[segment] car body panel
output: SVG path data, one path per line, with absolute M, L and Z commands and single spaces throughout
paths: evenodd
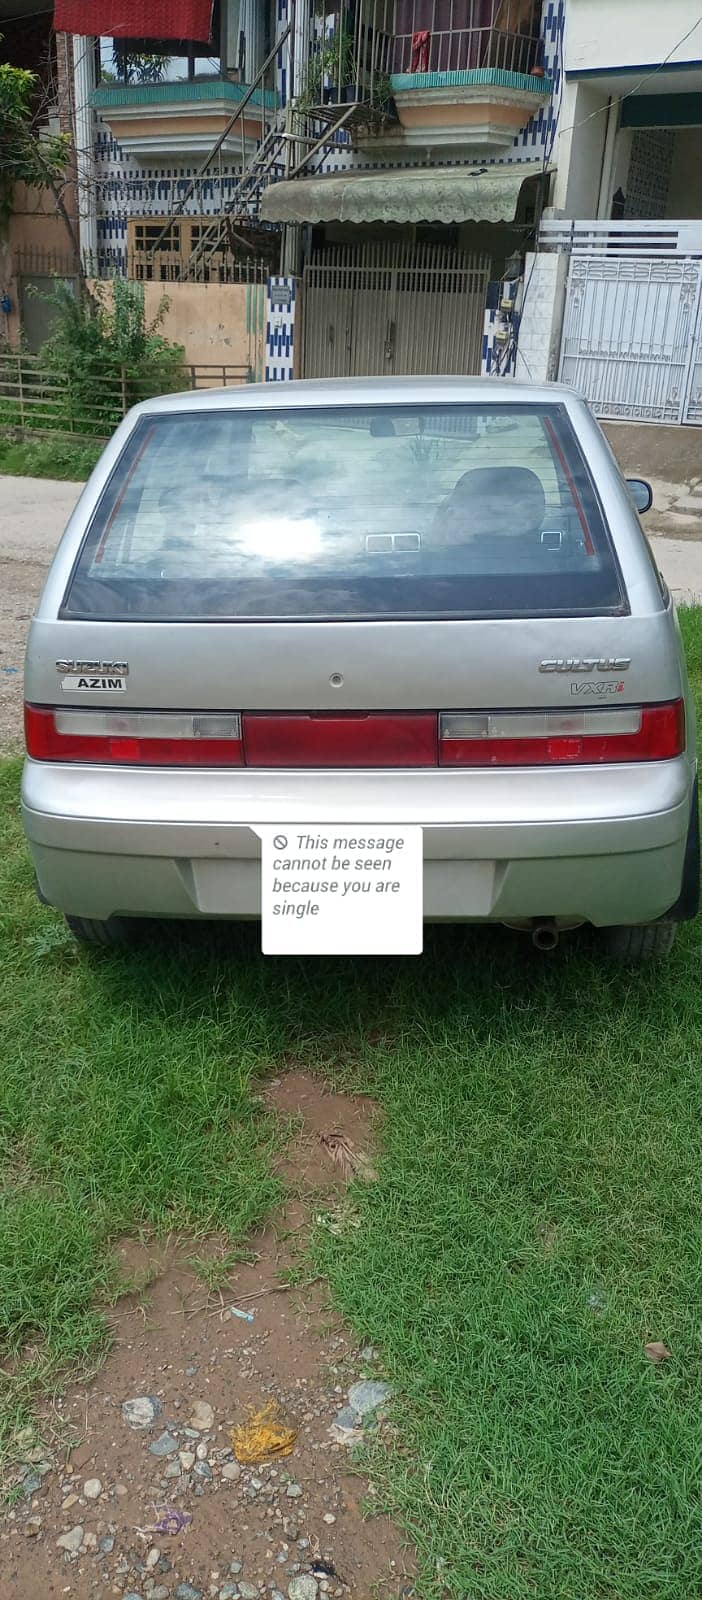
M 42 895 L 70 914 L 103 919 L 113 915 L 256 917 L 260 914 L 260 843 L 254 829 L 268 822 L 420 823 L 424 830 L 426 919 L 523 921 L 548 916 L 567 923 L 646 922 L 663 914 L 679 897 L 696 764 L 695 723 L 676 618 L 609 446 L 582 399 L 560 386 L 532 386 L 467 379 L 408 379 L 305 383 L 168 397 L 136 408 L 121 424 L 84 491 L 58 550 L 29 636 L 25 697 L 34 704 L 204 711 L 500 710 L 641 705 L 686 698 L 687 752 L 676 760 L 595 767 L 485 770 L 172 770 L 27 761 L 23 784 L 23 815 Z M 627 614 L 466 620 L 102 622 L 59 618 L 61 603 L 91 517 L 139 415 L 216 409 L 487 402 L 494 405 L 550 401 L 565 407 L 591 471 L 625 586 Z M 63 686 L 57 662 L 94 660 L 128 662 L 123 688 L 95 699 Z

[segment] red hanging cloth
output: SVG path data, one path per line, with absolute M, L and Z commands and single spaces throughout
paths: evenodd
M 411 72 L 427 73 L 429 69 L 429 54 L 431 35 L 430 30 L 421 30 L 414 33 L 412 41 L 412 59 Z
M 172 39 L 210 42 L 212 21 L 212 0 L 54 0 L 54 27 L 56 31 L 79 35 L 121 37 L 133 39 Z

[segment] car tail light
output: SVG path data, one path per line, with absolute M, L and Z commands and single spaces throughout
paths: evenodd
M 685 750 L 685 708 L 682 700 L 655 706 L 572 711 L 328 714 L 129 712 L 26 705 L 25 712 L 27 754 L 35 760 L 137 766 L 299 768 L 351 768 L 512 767 L 647 761 L 674 758 Z
M 253 767 L 392 768 L 436 767 L 438 758 L 436 712 L 387 714 L 377 713 L 317 714 L 243 714 L 243 733 L 246 764 Z
M 443 766 L 540 766 L 661 760 L 678 756 L 685 750 L 685 708 L 682 699 L 662 705 L 573 712 L 553 711 L 522 713 L 442 713 L 439 732 L 439 763 Z
M 69 708 L 47 708 L 27 705 L 25 709 L 25 729 L 28 755 L 38 760 L 128 765 L 165 766 L 223 767 L 244 765 L 239 714 L 198 714 L 171 712 L 121 712 L 111 709 L 104 712 Z

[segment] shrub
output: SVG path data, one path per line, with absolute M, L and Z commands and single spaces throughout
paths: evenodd
M 164 297 L 152 322 L 146 323 L 143 285 L 117 278 L 109 285 L 99 285 L 92 294 L 77 298 L 69 285 L 57 279 L 50 301 L 54 312 L 54 329 L 40 351 L 40 360 L 48 378 L 60 381 L 64 392 L 56 407 L 61 415 L 54 425 L 73 431 L 105 436 L 112 431 L 127 408 L 142 399 L 187 387 L 183 348 L 166 340 L 159 331 L 169 302 Z

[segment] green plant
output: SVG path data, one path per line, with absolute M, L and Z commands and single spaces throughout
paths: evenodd
M 104 436 L 110 433 L 127 407 L 151 395 L 175 391 L 185 386 L 183 347 L 171 343 L 159 333 L 169 302 L 164 296 L 151 323 L 146 322 L 143 285 L 119 278 L 109 285 L 98 285 L 91 296 L 78 300 L 67 283 L 57 280 L 49 300 L 55 314 L 52 334 L 39 354 L 47 373 L 62 381 L 65 395 L 54 426 Z
M 88 478 L 103 449 L 102 441 L 83 440 L 60 437 L 19 440 L 2 435 L 3 420 L 0 408 L 0 474 L 49 478 L 79 482 Z M 16 415 L 12 425 L 18 425 L 18 419 Z
M 113 61 L 119 81 L 130 84 L 158 83 L 164 80 L 171 57 L 163 52 L 132 52 L 125 49 L 122 43 L 118 41 L 113 50 Z M 108 76 L 103 72 L 104 79 Z
M 11 212 L 15 185 L 20 181 L 31 187 L 51 188 L 62 178 L 69 156 L 70 144 L 67 135 L 44 135 L 38 137 L 32 124 L 33 116 L 32 102 L 37 80 L 33 72 L 0 62 L 0 229 L 6 226 Z
M 308 109 L 322 103 L 326 81 L 330 79 L 331 91 L 355 82 L 357 71 L 352 38 L 347 32 L 338 32 L 331 36 L 309 60 L 305 90 L 299 97 L 297 102 L 299 109 Z

